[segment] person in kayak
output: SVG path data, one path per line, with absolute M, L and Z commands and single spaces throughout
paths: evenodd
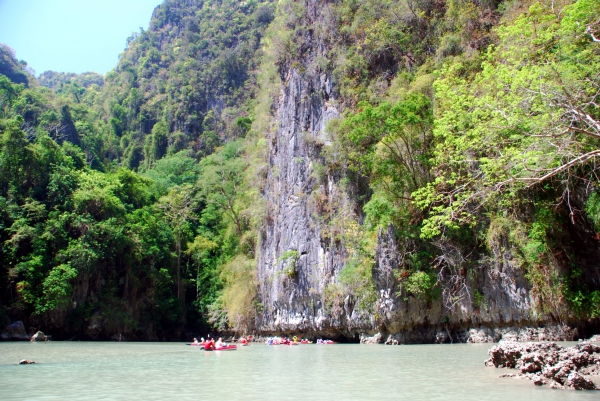
M 208 339 L 205 344 L 204 349 L 207 350 L 214 350 L 215 348 L 215 344 L 212 338 L 208 338 Z
M 220 348 L 225 346 L 225 344 L 220 336 L 215 345 L 216 348 Z
M 240 339 L 240 343 L 243 345 L 247 345 L 248 343 L 247 339 L 244 337 L 243 337 Z
M 195 339 L 194 337 L 193 341 L 193 345 L 198 345 L 199 343 L 196 337 Z

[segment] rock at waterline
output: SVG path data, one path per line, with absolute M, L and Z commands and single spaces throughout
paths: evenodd
M 34 364 L 37 362 L 33 361 L 24 359 L 20 361 L 19 364 Z
M 29 336 L 28 336 L 24 325 L 22 321 L 18 321 L 5 327 L 4 331 L 3 331 L 1 336 L 2 340 L 29 340 Z
M 378 344 L 382 341 L 382 336 L 379 332 L 374 335 L 370 337 L 367 334 L 361 333 L 360 338 L 360 343 L 363 344 Z
M 49 341 L 48 336 L 46 336 L 43 332 L 39 331 L 38 331 L 31 337 L 30 341 L 32 342 L 39 341 Z
M 501 377 L 510 377 L 529 378 L 535 385 L 546 386 L 553 388 L 580 390 L 593 390 L 598 389 L 591 379 L 592 376 L 600 374 L 600 346 L 587 342 L 583 342 L 569 348 L 564 348 L 553 342 L 529 343 L 516 343 L 507 342 L 496 345 L 488 351 L 490 358 L 484 362 L 487 366 L 516 369 L 515 373 L 501 375 Z

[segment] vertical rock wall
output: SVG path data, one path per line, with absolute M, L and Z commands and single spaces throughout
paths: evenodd
M 392 340 L 400 343 L 461 341 L 482 342 L 497 341 L 506 334 L 518 336 L 522 329 L 544 323 L 542 318 L 532 313 L 533 299 L 530 286 L 524 276 L 524 271 L 515 267 L 516 263 L 512 258 L 508 248 L 501 257 L 479 266 L 479 279 L 477 283 L 483 298 L 478 306 L 475 301 L 475 293 L 471 285 L 466 285 L 464 275 L 459 271 L 452 273 L 450 267 L 439 268 L 438 280 L 442 285 L 442 292 L 437 299 L 429 300 L 423 299 L 403 291 L 404 280 L 395 278 L 394 272 L 400 269 L 400 255 L 395 238 L 394 228 L 390 225 L 386 231 L 380 230 L 378 238 L 373 276 L 379 296 L 377 307 L 382 323 L 380 327 Z M 554 334 L 547 332 L 546 339 L 562 339 L 571 336 L 571 332 L 563 333 L 563 328 L 553 328 Z M 536 336 L 530 333 L 527 341 Z
M 425 299 L 407 293 L 399 273 L 402 267 L 402 255 L 396 242 L 393 226 L 379 232 L 372 277 L 379 297 L 369 317 L 357 312 L 346 296 L 341 313 L 331 313 L 326 304 L 328 284 L 335 283 L 346 262 L 346 255 L 343 243 L 331 240 L 327 232 L 326 221 L 318 205 L 320 201 L 348 200 L 339 187 L 335 178 L 317 179 L 315 175 L 316 164 L 321 162 L 320 149 L 328 140 L 325 130 L 328 121 L 341 115 L 336 106 L 336 94 L 331 75 L 317 66 L 317 57 L 327 57 L 329 44 L 317 34 L 323 7 L 328 4 L 306 0 L 302 56 L 279 69 L 283 83 L 279 98 L 274 105 L 277 128 L 269 138 L 268 174 L 263 194 L 267 202 L 267 217 L 261 240 L 258 258 L 258 296 L 262 306 L 256 322 L 256 329 L 263 334 L 304 332 L 316 336 L 344 336 L 365 342 L 418 343 L 459 341 L 482 342 L 497 341 L 502 338 L 526 341 L 571 339 L 577 334 L 567 327 L 553 323 L 551 317 L 537 315 L 534 311 L 534 296 L 523 271 L 511 254 L 510 245 L 506 243 L 478 264 L 475 281 L 468 282 L 464 267 L 451 261 L 459 249 L 441 250 L 441 257 L 445 259 L 438 276 L 442 291 L 439 298 Z
M 264 191 L 268 209 L 267 221 L 260 247 L 258 272 L 259 296 L 264 309 L 257 322 L 257 328 L 264 332 L 309 331 L 325 331 L 332 327 L 324 309 L 323 296 L 326 285 L 336 276 L 343 264 L 343 249 L 328 241 L 321 241 L 322 226 L 313 199 L 318 193 L 326 198 L 335 197 L 339 190 L 331 177 L 325 186 L 314 177 L 315 163 L 319 163 L 319 148 L 327 141 L 325 128 L 328 121 L 339 116 L 334 97 L 332 77 L 319 69 L 315 61 L 317 56 L 326 54 L 326 47 L 311 29 L 305 32 L 306 55 L 281 71 L 283 80 L 280 96 L 275 106 L 278 128 L 270 139 L 269 166 L 266 186 Z M 306 17 L 309 25 L 315 23 L 319 15 L 317 2 L 308 0 Z

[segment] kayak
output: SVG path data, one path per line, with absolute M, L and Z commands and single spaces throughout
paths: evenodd
M 186 345 L 191 346 L 197 346 L 204 347 L 205 343 L 186 343 Z
M 237 345 L 225 345 L 227 346 L 218 347 L 214 349 L 205 349 L 205 351 L 226 351 L 235 350 L 237 349 Z

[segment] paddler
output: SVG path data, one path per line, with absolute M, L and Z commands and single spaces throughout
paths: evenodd
M 204 349 L 207 350 L 214 350 L 215 348 L 215 344 L 212 338 L 209 337 L 204 346 Z

